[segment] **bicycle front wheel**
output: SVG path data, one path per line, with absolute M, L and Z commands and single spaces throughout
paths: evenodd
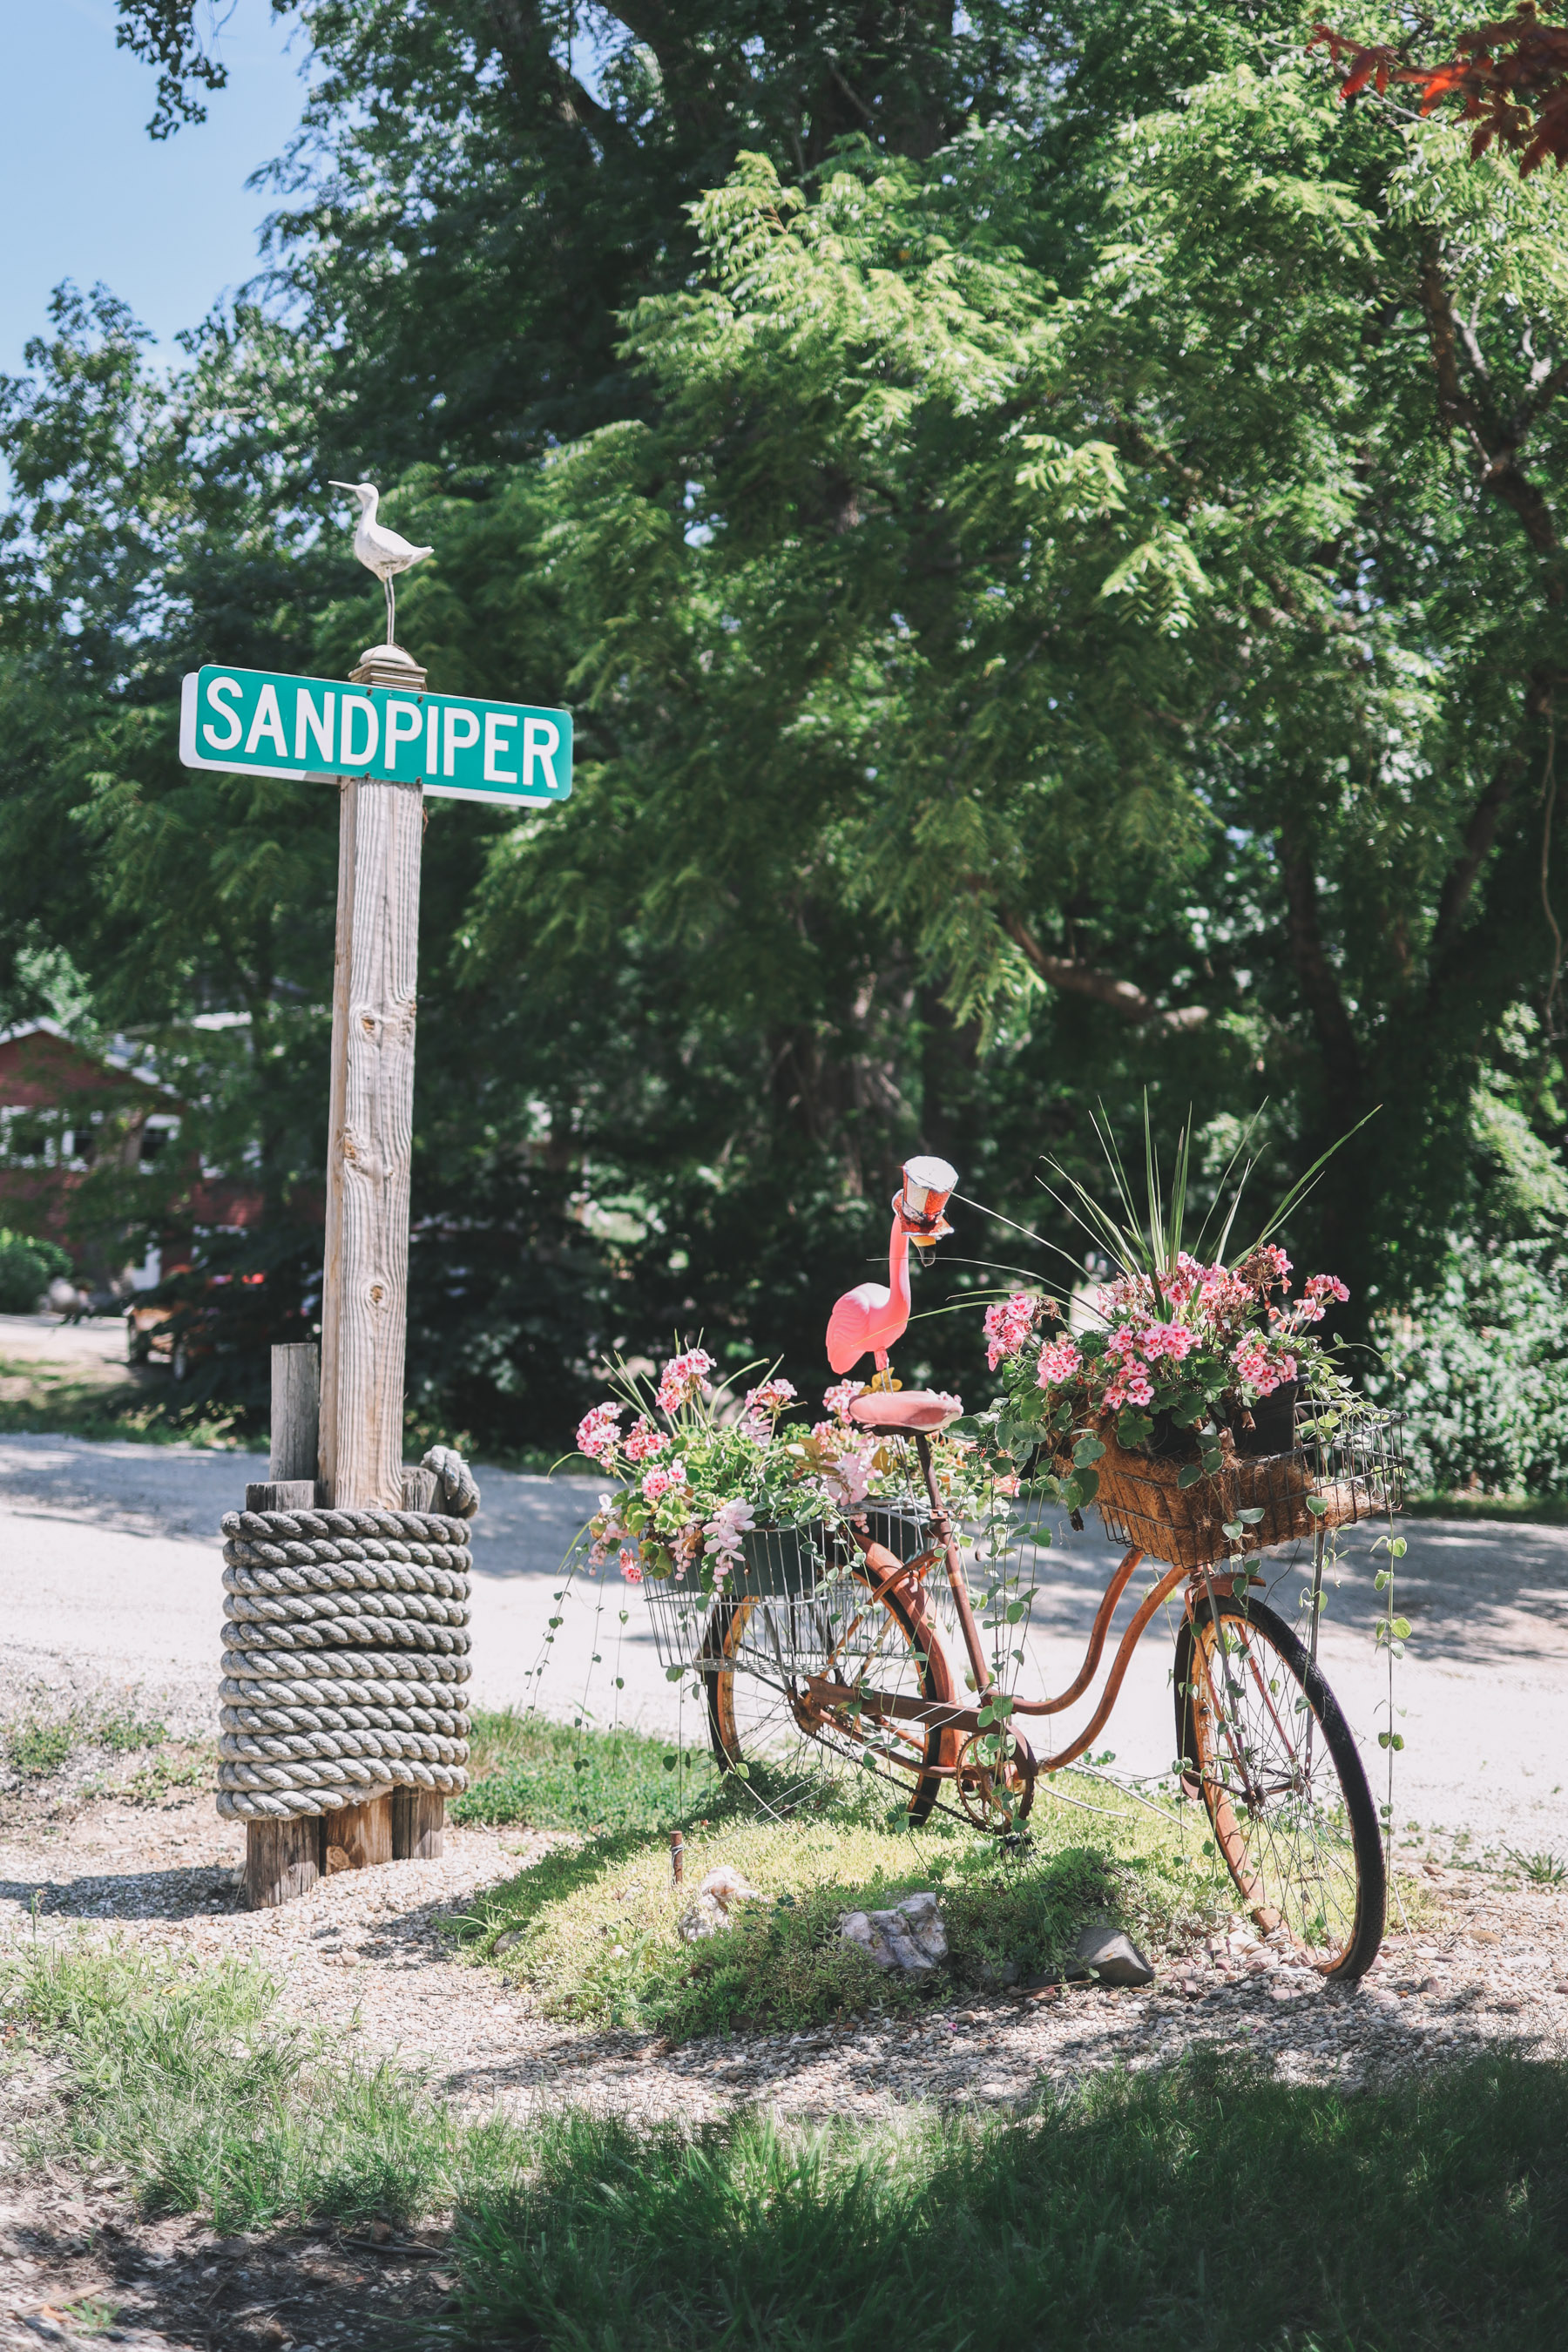
M 1386 1875 L 1376 1811 L 1360 1755 L 1335 1696 L 1292 1628 L 1259 1601 L 1219 1593 L 1195 1595 L 1176 1639 L 1176 1735 L 1185 1786 L 1202 1796 L 1219 1848 L 1252 1920 L 1265 1935 L 1282 1927 L 1301 1957 L 1325 1977 L 1350 1981 L 1364 1974 L 1379 1950 L 1385 1925 Z
M 923 1824 L 935 1804 L 954 1735 L 941 1725 L 897 1713 L 884 1703 L 901 1699 L 956 1706 L 952 1667 L 918 1592 L 879 1583 L 861 1563 L 807 1599 L 781 1601 L 741 1597 L 716 1602 L 699 1662 L 704 1678 L 711 1747 L 721 1769 L 764 1768 L 783 1781 L 784 1794 L 831 1759 L 868 1768 L 905 1792 L 910 1825 Z

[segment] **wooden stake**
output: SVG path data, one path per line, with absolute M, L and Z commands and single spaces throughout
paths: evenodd
M 314 1341 L 274 1346 L 271 1351 L 271 1427 L 269 1480 L 275 1482 L 317 1481 L 320 1402 L 320 1350 Z
M 317 1880 L 322 1867 L 322 1824 L 320 1816 L 247 1822 L 245 1889 L 248 1908 L 275 1907 L 306 1894 Z
M 269 1481 L 248 1483 L 246 1489 L 246 1507 L 257 1511 L 309 1509 L 316 1503 L 317 1350 L 313 1343 L 274 1347 L 272 1353 L 272 1424 Z M 323 1868 L 321 1818 L 311 1815 L 282 1821 L 255 1820 L 247 1822 L 246 1894 L 250 1908 L 274 1907 L 307 1893 Z
M 342 1869 L 357 1869 L 389 1863 L 393 1858 L 393 1793 L 367 1802 L 347 1806 L 323 1815 L 324 1866 L 329 1874 Z
M 426 1860 L 441 1858 L 444 1852 L 444 1797 L 441 1792 L 415 1789 L 397 1789 L 392 1797 L 393 1858 Z

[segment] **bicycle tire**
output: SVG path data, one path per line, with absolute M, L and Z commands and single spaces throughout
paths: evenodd
M 703 1675 L 710 1745 L 721 1771 L 770 1762 L 768 1745 L 742 1726 L 736 1703 L 736 1657 L 742 1653 L 757 1611 L 766 1609 L 767 1602 L 743 1596 L 715 1602 L 698 1662 Z M 897 1665 L 917 1685 L 921 1697 L 946 1706 L 957 1705 L 952 1667 L 934 1628 L 900 1583 L 879 1584 L 862 1562 L 850 1572 L 866 1590 L 868 1607 L 885 1618 Z M 898 1765 L 913 1778 L 907 1814 L 911 1828 L 924 1825 L 935 1805 L 942 1788 L 941 1766 L 950 1762 L 953 1734 L 942 1725 L 927 1727 L 922 1741 L 908 1731 L 888 1735 L 910 1745 L 909 1763 Z M 870 1745 L 840 1720 L 811 1729 L 792 1705 L 796 1736 L 851 1761 L 858 1743 L 863 1751 Z M 780 1696 L 789 1698 L 781 1678 Z
M 1177 1636 L 1175 1682 L 1177 1746 L 1184 1786 L 1201 1795 L 1221 1854 L 1255 1923 L 1266 1933 L 1280 1925 L 1320 1975 L 1350 1982 L 1365 1974 L 1382 1945 L 1386 1917 L 1386 1870 L 1376 1810 L 1358 1748 L 1332 1690 L 1293 1629 L 1262 1602 L 1231 1594 L 1199 1594 L 1193 1600 Z M 1221 1635 L 1226 1657 L 1245 1661 L 1246 1675 L 1225 1674 L 1226 1698 L 1215 1690 L 1215 1665 Z M 1282 1714 L 1287 1683 L 1296 1693 Z M 1268 1652 L 1283 1675 L 1268 1669 Z

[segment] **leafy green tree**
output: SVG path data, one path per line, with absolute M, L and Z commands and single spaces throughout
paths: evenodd
M 1129 1116 L 1147 1086 L 1167 1136 L 1194 1103 L 1213 1156 L 1265 1095 L 1265 1181 L 1383 1106 L 1331 1171 L 1300 1233 L 1375 1308 L 1422 1294 L 1494 1196 L 1471 1108 L 1508 1037 L 1531 1041 L 1510 1084 L 1537 1141 L 1557 1151 L 1558 930 L 1549 838 L 1563 622 L 1564 199 L 1552 176 L 1471 161 L 1462 130 L 1337 100 L 1300 7 L 1109 0 L 1092 9 L 562 11 L 305 0 L 314 80 L 273 256 L 294 308 L 209 325 L 172 384 L 149 376 L 122 313 L 65 303 L 2 435 L 16 484 L 0 657 L 10 729 L 0 919 L 17 982 L 64 949 L 98 995 L 217 1070 L 196 1011 L 244 1011 L 245 1050 L 205 1094 L 288 1199 L 314 1169 L 332 831 L 330 794 L 183 775 L 171 762 L 174 681 L 195 654 L 339 672 L 363 639 L 366 605 L 321 488 L 327 472 L 401 467 L 395 519 L 438 552 L 405 586 L 403 632 L 439 685 L 574 702 L 581 771 L 568 808 L 517 821 L 437 808 L 426 841 L 413 1378 L 420 1412 L 499 1436 L 563 1432 L 607 1348 L 651 1351 L 680 1327 L 816 1379 L 826 1302 L 879 1248 L 897 1160 L 917 1141 L 949 1151 L 974 1192 L 1027 1221 L 1053 1213 L 1030 1179 L 1042 1147 L 1089 1169 L 1087 1108 Z M 203 74 L 188 6 L 126 0 L 126 36 L 164 70 L 164 124 Z M 973 1380 L 973 1325 L 937 1315 L 916 1336 L 942 1377 Z M 973 1223 L 973 1255 L 1049 1268 L 1014 1236 Z

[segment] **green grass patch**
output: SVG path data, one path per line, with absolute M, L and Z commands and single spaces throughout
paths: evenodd
M 79 1735 L 73 1719 L 50 1723 L 29 1718 L 10 1727 L 6 1735 L 6 1750 L 13 1769 L 26 1779 L 45 1778 L 62 1769 L 75 1751 Z
M 161 1804 L 193 1789 L 209 1789 L 215 1782 L 218 1758 L 216 1743 L 211 1741 L 163 1742 L 142 1766 L 123 1781 L 110 1785 L 107 1792 L 124 1801 L 142 1806 Z
M 0 2015 L 63 2063 L 64 2099 L 57 2114 L 37 2123 L 33 2158 L 68 2157 L 89 2170 L 105 2166 L 128 2177 L 141 2208 L 153 2214 L 201 2211 L 222 2231 L 328 2214 L 347 2223 L 381 2217 L 398 2221 L 450 2204 L 468 2185 L 462 2149 L 480 2147 L 415 2077 L 389 2067 L 349 2063 L 331 2034 L 279 2026 L 277 1983 L 258 1965 L 231 1960 L 204 1969 L 117 1948 L 105 1951 L 20 1943 L 0 1957 Z
M 188 1444 L 226 1450 L 258 1442 L 243 1433 L 237 1415 L 221 1408 L 186 1407 L 162 1366 L 137 1370 L 103 1363 L 100 1360 L 39 1360 L 0 1358 L 0 1434 L 68 1434 L 86 1440 Z
M 611 1733 L 567 1726 L 531 1713 L 507 1710 L 476 1712 L 470 1735 L 470 1788 L 448 1805 L 449 1815 L 458 1822 L 575 1830 L 589 1833 L 668 1827 L 718 1795 L 721 1785 L 707 1748 L 679 1750 L 676 1743 L 632 1731 Z
M 113 1754 L 126 1755 L 162 1746 L 168 1739 L 167 1727 L 162 1721 L 142 1720 L 130 1713 L 101 1718 L 93 1727 L 92 1737 Z
M 1206 2057 L 1157 2076 L 1097 2080 L 1020 2125 L 931 2121 L 903 2133 L 838 2128 L 805 2136 L 756 2118 L 698 2135 L 644 2137 L 624 2124 L 574 2116 L 541 2141 L 541 2168 L 509 2202 L 463 2214 L 458 2224 L 469 2326 L 481 2340 L 648 2352 L 689 2345 L 834 2352 L 947 2352 L 973 2343 L 1138 2347 L 1140 2352 L 1420 2352 L 1488 2345 L 1525 2352 L 1560 2344 L 1568 2264 L 1568 2073 L 1502 2056 L 1360 2096 L 1276 2084 L 1248 2063 Z
M 639 1822 L 552 1853 L 478 1899 L 464 1931 L 471 1948 L 519 1983 L 545 2014 L 585 2023 L 657 2030 L 675 2039 L 744 2026 L 797 2030 L 869 2009 L 914 2008 L 931 1990 L 891 1980 L 838 1931 L 845 1911 L 889 1907 L 903 1894 L 931 1888 L 941 1898 L 951 1956 L 934 1988 L 984 1987 L 1058 1971 L 1078 1930 L 1089 1916 L 1110 1916 L 1153 1951 L 1182 1945 L 1230 1916 L 1234 1894 L 1195 1818 L 1173 1806 L 1155 1808 L 1070 1773 L 1037 1794 L 1027 1844 L 1016 1852 L 942 1817 L 913 1833 L 879 1781 L 814 1781 L 782 1817 L 763 1809 L 775 1793 L 759 1771 L 750 1785 L 719 1783 L 702 1813 L 686 1809 L 684 1885 L 672 1883 L 666 1814 L 653 1831 Z M 679 1926 L 707 1873 L 724 1864 L 739 1870 L 759 1896 L 737 1908 L 733 1926 L 697 1943 L 683 1940 Z
M 1407 1497 L 1404 1507 L 1408 1517 L 1558 1526 L 1568 1524 L 1568 1496 L 1482 1495 L 1461 1492 L 1429 1492 Z
M 107 1749 L 111 1756 L 128 1757 L 167 1747 L 167 1727 L 163 1722 L 144 1720 L 129 1712 L 100 1717 L 82 1707 L 62 1719 L 48 1721 L 30 1717 L 12 1726 L 4 1735 L 5 1752 L 14 1769 L 26 1779 L 44 1779 L 62 1771 L 82 1749 Z M 184 1771 L 184 1750 L 157 1757 L 122 1787 L 132 1791 L 148 1775 L 174 1774 Z M 210 1773 L 216 1759 L 216 1749 L 205 1743 L 198 1769 Z
M 670 2352 L 691 2346 L 767 2352 L 949 2352 L 978 2341 L 1158 2352 L 1543 2352 L 1560 2344 L 1568 2291 L 1568 2068 L 1499 2052 L 1359 2093 L 1277 2084 L 1259 2064 L 1200 2053 L 1163 2074 L 1097 2077 L 1011 2121 L 920 2110 L 903 2124 L 797 2128 L 752 2113 L 699 2130 L 656 2129 L 570 2108 L 531 2125 L 461 2118 L 415 2076 L 347 2059 L 330 2036 L 279 2027 L 274 1983 L 254 1965 L 193 1966 L 114 1950 L 22 1945 L 0 1952 L 0 2012 L 11 2052 L 48 2056 L 50 2093 L 32 2112 L 23 2158 L 121 2175 L 149 2214 L 199 2213 L 223 2232 L 296 2222 L 447 2223 L 461 2284 L 448 2340 L 555 2352 Z

